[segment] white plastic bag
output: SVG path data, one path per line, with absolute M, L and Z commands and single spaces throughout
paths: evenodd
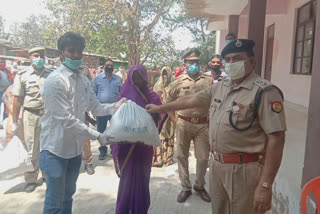
M 14 136 L 5 148 L 4 150 L 0 151 L 0 174 L 19 173 L 21 173 L 34 170 L 32 163 L 29 157 L 28 158 L 28 153 L 25 147 L 18 137 Z
M 110 126 L 105 131 L 108 136 L 111 140 L 105 144 L 112 144 L 122 142 L 136 143 L 138 142 L 143 143 L 147 145 L 161 147 L 161 142 L 159 136 L 158 130 L 151 115 L 143 108 L 139 106 L 131 100 L 128 100 L 127 103 L 123 104 L 113 116 L 110 122 Z

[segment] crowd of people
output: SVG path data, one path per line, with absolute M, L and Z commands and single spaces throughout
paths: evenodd
M 147 69 L 142 65 L 134 65 L 126 73 L 123 68 L 115 72 L 113 59 L 107 59 L 102 67 L 102 71 L 93 78 L 88 68 L 83 66 L 82 56 L 85 45 L 85 39 L 77 33 L 67 32 L 57 41 L 61 65 L 57 68 L 45 66 L 45 49 L 39 47 L 28 50 L 32 65 L 26 69 L 12 73 L 5 67 L 4 62 L 0 62 L 1 84 L 0 90 L 10 121 L 7 126 L 7 143 L 16 134 L 25 145 L 31 159 L 34 170 L 25 172 L 25 192 L 32 192 L 36 189 L 39 175 L 47 185 L 43 214 L 72 213 L 72 204 L 82 160 L 86 172 L 91 175 L 95 173 L 92 158 L 90 141 L 96 140 L 100 143 L 99 152 L 99 160 L 104 160 L 108 153 L 108 148 L 105 144 L 109 137 L 105 131 L 113 115 L 128 99 L 149 111 L 158 129 L 162 147 L 151 147 L 143 143 L 119 142 L 110 146 L 116 174 L 120 177 L 116 208 L 116 214 L 147 214 L 150 204 L 150 193 L 149 186 L 152 167 L 166 167 L 174 164 L 174 151 L 176 151 L 181 190 L 177 197 L 177 203 L 184 203 L 192 194 L 192 188 L 204 202 L 212 202 L 212 214 L 261 214 L 271 209 L 272 185 L 281 161 L 286 127 L 282 92 L 269 82 L 255 74 L 254 40 L 236 39 L 232 33 L 227 35 L 225 47 L 220 55 L 214 54 L 206 66 L 202 68 L 199 63 L 201 53 L 196 49 L 191 49 L 183 55 L 183 64 L 173 69 L 167 65 L 162 68 L 159 77 L 154 85 L 149 85 Z M 192 143 L 196 160 L 196 177 L 193 185 L 189 177 L 189 151 Z M 205 177 L 208 166 L 210 192 L 205 191 L 206 181 Z

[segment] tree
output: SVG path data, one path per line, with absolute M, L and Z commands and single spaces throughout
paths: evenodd
M 120 53 L 127 52 L 129 65 L 143 63 L 151 59 L 155 49 L 160 50 L 162 43 L 170 42 L 171 38 L 163 39 L 160 33 L 154 31 L 159 21 L 169 14 L 172 7 L 182 0 L 98 0 L 94 1 L 84 0 L 47 0 L 48 9 L 52 11 L 54 22 L 48 30 L 47 35 L 60 35 L 67 31 L 73 31 L 78 32 L 86 38 L 87 44 L 86 51 L 108 55 L 118 56 L 119 58 Z
M 5 25 L 4 20 L 0 15 L 0 38 L 7 39 L 9 39 L 9 35 L 7 32 L 6 34 L 4 29 Z
M 38 16 L 32 15 L 31 16 L 27 18 L 27 21 L 20 24 L 16 24 L 12 26 L 11 27 L 11 34 L 10 39 L 15 45 L 20 46 L 26 48 L 32 48 L 38 46 L 44 46 L 45 44 L 45 38 L 44 34 L 47 26 L 49 25 L 50 21 L 47 16 L 42 15 Z

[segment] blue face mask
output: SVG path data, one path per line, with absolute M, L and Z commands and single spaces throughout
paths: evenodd
M 32 61 L 32 65 L 36 66 L 35 67 L 40 69 L 44 67 L 45 61 L 43 58 L 34 58 Z
M 226 40 L 226 45 L 230 44 L 232 40 Z
M 69 68 L 75 70 L 79 69 L 82 64 L 83 64 L 83 60 L 82 59 L 78 60 L 73 60 L 67 57 L 65 57 L 65 59 L 64 64 Z
M 192 75 L 193 75 L 197 74 L 200 70 L 200 66 L 196 64 L 193 64 L 188 67 L 188 72 Z

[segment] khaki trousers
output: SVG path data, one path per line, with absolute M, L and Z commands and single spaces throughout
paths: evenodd
M 36 182 L 38 177 L 39 171 L 39 166 L 40 144 L 40 123 L 41 115 L 38 115 L 25 110 L 24 109 L 23 115 L 24 135 L 24 139 L 27 151 L 33 165 L 34 169 L 34 171 L 29 171 L 24 173 L 25 181 L 27 183 Z
M 84 147 L 82 159 L 83 160 L 85 164 L 91 164 L 92 158 L 91 144 L 89 139 L 86 138 L 84 141 Z
M 85 138 L 84 141 L 84 145 L 82 159 L 85 163 L 86 164 L 91 164 L 92 158 L 91 144 L 89 139 Z M 86 119 L 85 123 L 88 127 L 89 125 L 89 123 Z
M 205 176 L 207 169 L 210 150 L 208 132 L 208 124 L 194 124 L 183 120 L 179 118 L 176 125 L 177 154 L 179 175 L 181 183 L 183 190 L 187 191 L 193 189 L 189 177 L 189 161 L 188 163 L 190 143 L 192 139 L 194 143 L 194 149 L 195 157 L 197 161 L 196 166 L 196 178 L 194 186 L 199 189 L 203 189 L 205 184 Z
M 252 163 L 242 164 L 223 164 L 215 161 L 211 154 L 210 164 L 209 181 L 210 187 L 210 191 L 212 207 L 212 214 L 255 214 L 253 204 L 253 199 L 255 190 L 259 182 L 262 171 L 262 165 L 256 162 Z

